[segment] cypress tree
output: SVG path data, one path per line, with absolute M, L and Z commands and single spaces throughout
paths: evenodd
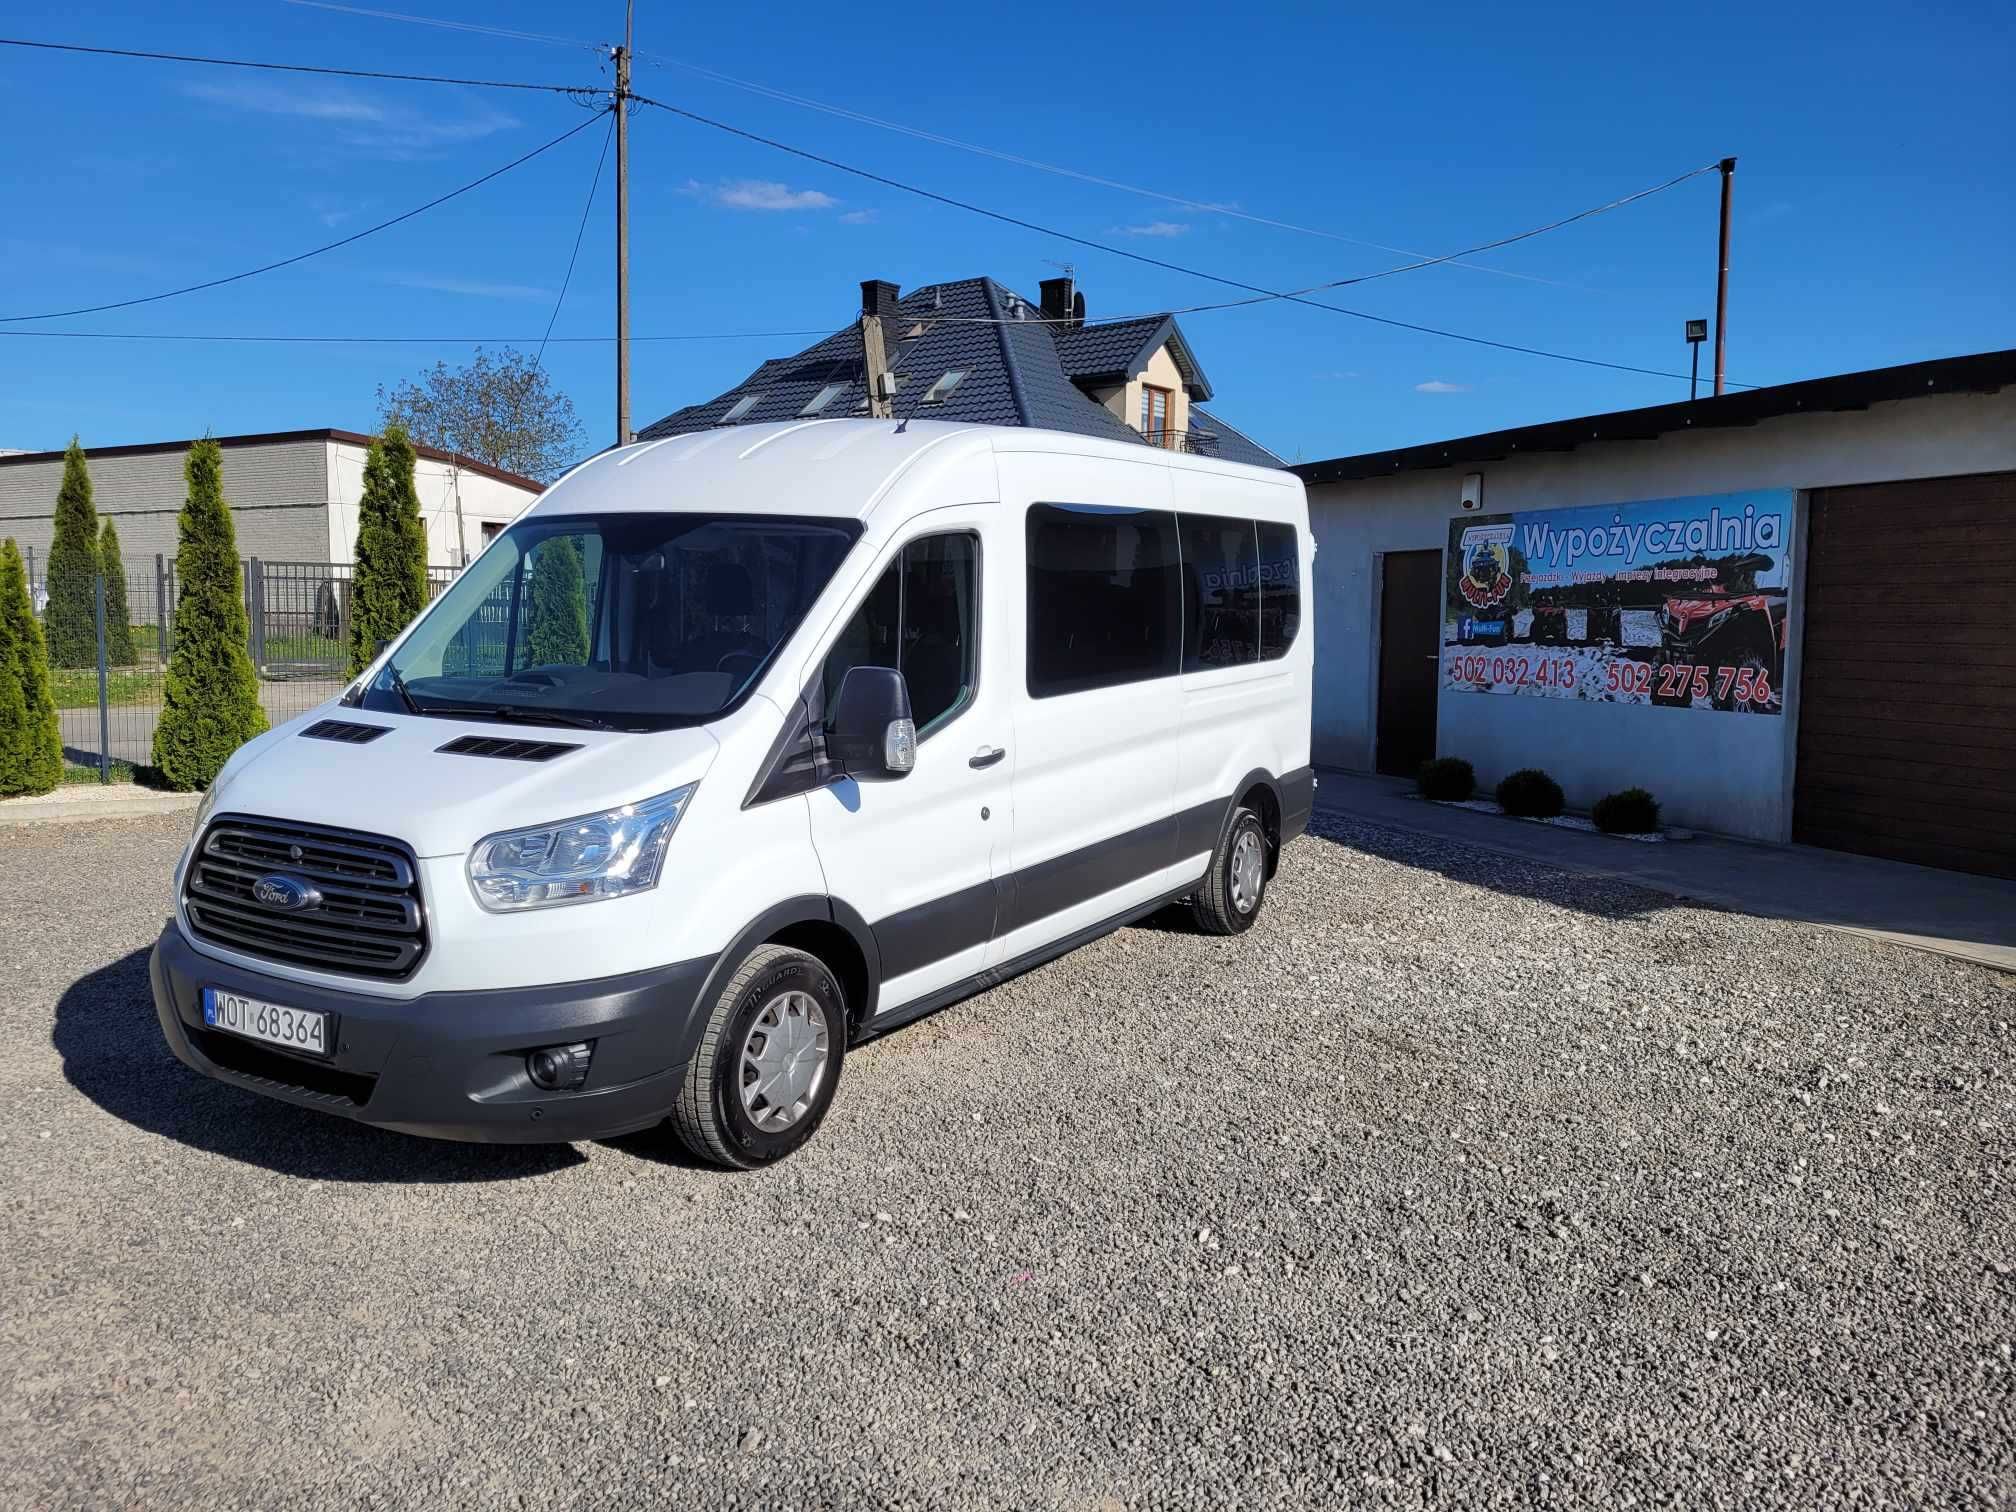
M 98 526 L 85 454 L 74 435 L 66 453 L 55 509 L 52 540 L 46 575 L 48 597 L 45 632 L 51 665 L 64 668 L 96 667 L 95 579 L 98 572 Z
M 356 675 L 375 658 L 378 644 L 395 638 L 427 604 L 426 537 L 415 482 L 416 455 L 406 431 L 394 423 L 367 453 L 356 543 L 352 591 L 350 675 Z
M 134 645 L 127 598 L 127 587 L 118 535 L 110 517 L 103 521 L 98 544 L 99 571 L 105 579 L 105 614 L 108 662 L 117 666 L 131 666 L 137 659 Z
M 195 443 L 184 466 L 189 492 L 180 516 L 177 562 L 178 595 L 172 653 L 165 674 L 164 706 L 154 734 L 154 760 L 170 786 L 184 791 L 206 788 L 236 748 L 268 728 L 247 644 L 249 631 L 233 523 L 222 493 L 222 450 L 213 439 Z
M 585 581 L 581 556 L 574 536 L 560 535 L 549 538 L 539 546 L 528 587 L 526 609 L 526 666 L 585 665 L 588 655 Z
M 62 747 L 44 637 L 33 611 L 23 561 L 15 542 L 11 538 L 0 544 L 0 794 L 51 792 L 61 781 Z

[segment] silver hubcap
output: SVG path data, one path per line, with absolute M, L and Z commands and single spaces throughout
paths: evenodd
M 1242 914 L 1249 914 L 1258 906 L 1264 879 L 1264 846 L 1258 835 L 1248 828 L 1238 836 L 1233 849 L 1230 868 L 1231 896 L 1234 907 Z
M 791 1126 L 804 1116 L 822 1086 L 830 1054 L 829 1031 L 825 1011 L 813 995 L 795 990 L 778 994 L 756 1016 L 742 1046 L 740 1061 L 742 1103 L 755 1128 L 771 1133 Z

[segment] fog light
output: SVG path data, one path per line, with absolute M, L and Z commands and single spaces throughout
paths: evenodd
M 575 1090 L 583 1085 L 588 1073 L 592 1049 L 589 1043 L 575 1043 L 566 1045 L 545 1047 L 530 1051 L 526 1058 L 527 1074 L 536 1085 L 547 1090 Z

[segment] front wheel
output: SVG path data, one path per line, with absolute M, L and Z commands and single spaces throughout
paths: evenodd
M 1241 807 L 1234 815 L 1212 860 L 1211 867 L 1192 902 L 1192 916 L 1200 928 L 1209 934 L 1228 935 L 1246 931 L 1256 921 L 1266 892 L 1269 851 L 1265 830 L 1258 815 L 1251 808 Z
M 748 1169 L 779 1161 L 807 1142 L 818 1129 L 837 1092 L 847 1037 L 846 1001 L 837 981 L 822 962 L 804 951 L 768 944 L 750 952 L 715 1000 L 698 1049 L 688 1067 L 671 1118 L 680 1141 L 694 1156 L 729 1168 Z

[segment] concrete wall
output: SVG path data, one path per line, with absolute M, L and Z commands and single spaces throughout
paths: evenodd
M 1946 395 L 1876 405 L 1866 411 L 1783 417 L 1753 427 L 1674 434 L 1651 441 L 1595 443 L 1572 452 L 1312 487 L 1308 495 L 1318 549 L 1314 580 L 1318 656 L 1313 748 L 1317 762 L 1354 770 L 1372 770 L 1377 699 L 1377 602 L 1383 553 L 1445 547 L 1464 472 L 1484 473 L 1483 513 L 1494 514 L 1781 487 L 1797 489 L 2016 469 L 2016 389 L 1992 395 Z M 1673 822 L 1772 842 L 1789 839 L 1803 597 L 1804 495 L 1795 525 L 1785 713 L 1778 718 L 1543 698 L 1444 693 L 1438 704 L 1438 752 L 1469 758 L 1487 783 L 1520 765 L 1543 765 L 1562 781 L 1572 805 L 1584 806 L 1604 792 L 1636 782 L 1656 791 Z
M 278 560 L 324 560 L 328 540 L 324 441 L 310 440 L 227 447 L 222 452 L 225 497 L 232 507 L 239 554 Z M 156 552 L 172 557 L 177 547 L 177 518 L 185 500 L 184 450 L 110 455 L 89 459 L 95 509 L 115 522 L 128 573 L 151 572 Z M 25 552 L 33 550 L 38 576 L 50 547 L 55 501 L 63 470 L 60 457 L 47 460 L 0 462 L 0 536 L 12 536 Z
M 534 502 L 539 494 L 475 471 L 422 457 L 416 462 L 415 481 L 428 536 L 428 563 L 437 566 L 461 566 L 481 551 L 484 544 L 483 524 L 507 525 Z M 330 502 L 326 520 L 325 559 L 344 563 L 352 560 L 367 448 L 350 442 L 329 441 L 327 447 L 326 496 Z

